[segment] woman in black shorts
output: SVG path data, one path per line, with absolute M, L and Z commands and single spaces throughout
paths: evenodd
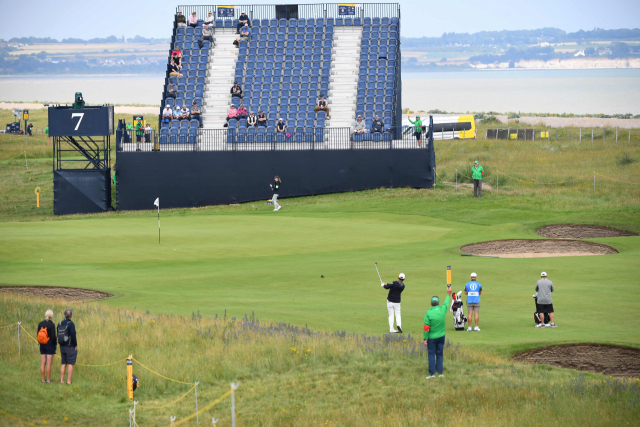
M 42 383 L 50 383 L 51 367 L 53 357 L 56 352 L 57 341 L 55 324 L 53 322 L 53 313 L 51 310 L 47 310 L 45 314 L 45 319 L 38 324 L 37 336 L 40 344 L 41 364 L 40 368 Z M 48 341 L 44 345 L 43 341 Z M 46 382 L 45 379 L 45 371 L 46 373 Z

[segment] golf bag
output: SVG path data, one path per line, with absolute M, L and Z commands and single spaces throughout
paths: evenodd
M 450 310 L 453 314 L 454 324 L 455 330 L 460 331 L 465 330 L 465 323 L 467 322 L 467 318 L 464 315 L 462 298 L 461 300 L 462 290 L 457 293 L 452 295 L 452 301 L 451 305 Z
M 534 313 L 534 320 L 536 324 L 540 324 L 539 307 L 538 303 L 537 302 L 537 294 L 533 295 L 533 296 L 536 306 L 536 310 Z M 549 313 L 544 313 L 544 320 L 545 325 L 550 323 L 550 318 Z

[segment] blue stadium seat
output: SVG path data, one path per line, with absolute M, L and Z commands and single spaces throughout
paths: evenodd
M 173 128 L 170 130 L 169 139 L 169 143 L 177 143 L 178 141 L 179 130 L 177 128 Z
M 227 131 L 227 143 L 231 143 L 235 142 L 236 129 L 229 127 L 229 129 Z
M 169 137 L 169 130 L 166 128 L 162 128 L 160 132 L 159 143 L 164 144 L 168 143 Z

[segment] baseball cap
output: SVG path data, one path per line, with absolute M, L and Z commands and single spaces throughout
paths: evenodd
M 541 275 L 541 277 L 547 277 L 547 273 L 546 272 L 542 272 Z
M 403 280 L 405 279 L 405 275 L 404 273 L 400 273 L 398 277 L 399 277 L 399 279 Z
M 439 297 L 435 296 L 433 296 L 431 300 L 432 303 L 434 303 L 434 302 L 438 304 L 439 304 Z
M 474 272 L 472 272 L 470 276 L 473 277 L 477 277 L 477 274 Z
M 479 163 L 476 159 L 475 163 L 478 164 Z

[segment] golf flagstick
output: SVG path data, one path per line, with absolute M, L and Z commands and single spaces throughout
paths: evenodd
M 381 283 L 383 283 L 380 276 L 379 272 L 377 268 L 377 262 L 375 262 L 375 267 L 379 277 Z
M 159 245 L 160 243 L 160 225 L 159 208 L 159 197 L 154 201 L 154 205 L 157 206 L 158 210 L 158 219 L 159 237 Z

